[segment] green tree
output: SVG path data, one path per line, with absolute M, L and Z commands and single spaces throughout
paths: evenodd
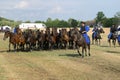
M 35 21 L 35 23 L 42 23 L 42 21 Z
M 71 28 L 72 27 L 76 27 L 78 25 L 78 21 L 74 19 L 70 18 L 68 21 L 68 22 Z
M 29 21 L 25 21 L 25 23 L 31 23 L 31 21 L 27 20 Z
M 54 19 L 56 20 L 53 20 L 52 24 L 53 26 L 51 27 L 59 27 L 59 25 L 58 25 L 60 21 L 59 19 Z
M 67 21 L 63 20 L 62 20 L 60 21 L 59 22 L 58 27 L 69 27 L 70 26 Z
M 50 18 L 48 18 L 45 23 L 47 27 L 52 27 L 53 26 L 52 21 L 52 19 Z
M 105 18 L 105 16 L 103 12 L 101 11 L 97 13 L 96 22 L 96 24 L 101 23 L 102 23 Z
M 116 19 L 117 23 L 117 25 L 120 25 L 120 11 L 116 13 L 114 17 Z

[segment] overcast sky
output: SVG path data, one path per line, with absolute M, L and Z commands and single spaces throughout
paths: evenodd
M 24 20 L 22 21 L 29 20 L 33 21 L 40 20 L 44 20 L 44 21 L 49 17 L 53 19 L 57 18 L 66 20 L 70 18 L 73 18 L 79 20 L 91 20 L 95 18 L 98 11 L 103 11 L 106 16 L 108 17 L 112 17 L 114 16 L 116 12 L 120 11 L 120 0 L 0 0 L 0 16 L 11 19 L 16 20 Z

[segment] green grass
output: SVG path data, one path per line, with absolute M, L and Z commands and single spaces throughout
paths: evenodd
M 120 64 L 119 59 L 120 61 L 120 47 L 117 46 L 116 48 L 112 47 L 108 47 L 107 39 L 106 36 L 108 35 L 104 35 L 103 38 L 101 46 L 93 45 L 91 45 L 91 55 L 93 56 L 88 56 L 84 58 L 82 58 L 78 55 L 77 50 L 69 50 L 71 49 L 63 50 L 50 50 L 46 51 L 44 50 L 40 51 L 24 52 L 18 51 L 20 52 L 7 52 L 8 48 L 8 39 L 5 41 L 2 40 L 2 35 L 0 38 L 0 57 L 3 56 L 3 59 L 0 58 L 0 61 L 1 60 L 5 60 L 5 64 L 4 61 L 1 61 L 0 70 L 0 80 L 9 80 L 16 79 L 16 75 L 18 80 L 119 80 Z M 8 69 L 2 67 L 1 65 L 2 65 L 6 64 Z M 14 76 L 10 76 L 10 72 L 11 73 L 13 72 Z M 111 76 L 112 74 L 112 78 Z M 11 70 L 8 70 L 9 69 Z

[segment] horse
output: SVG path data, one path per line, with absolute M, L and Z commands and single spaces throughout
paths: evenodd
M 94 39 L 95 41 L 95 43 L 98 45 L 102 44 L 101 43 L 101 38 L 102 40 L 101 35 L 101 33 L 105 33 L 103 29 L 104 28 L 100 28 L 95 31 L 97 32 L 92 33 L 92 44 L 94 44 Z
M 44 49 L 45 36 L 45 33 L 44 35 L 43 30 L 39 31 L 37 33 L 37 42 L 38 50 L 43 49 Z
M 31 51 L 36 48 L 37 37 L 36 32 L 29 29 L 25 31 L 24 34 L 25 39 L 26 49 L 29 51 Z
M 52 28 L 52 32 L 50 36 L 50 40 L 49 38 L 50 42 L 50 49 L 52 49 L 58 46 L 56 46 L 57 44 L 56 45 L 58 33 L 57 32 L 57 28 Z
M 67 50 L 68 41 L 69 43 L 69 38 L 68 33 L 66 29 L 62 29 L 60 34 L 60 38 L 58 39 L 60 39 L 60 43 L 61 47 L 66 48 Z
M 3 40 L 6 40 L 9 36 L 9 51 L 11 51 L 11 43 L 14 47 L 14 51 L 16 51 L 16 47 L 17 45 L 17 49 L 18 51 L 18 46 L 20 42 L 19 37 L 18 35 L 13 33 L 9 31 L 6 31 L 4 35 Z
M 68 31 L 69 37 L 69 47 L 75 49 L 76 47 L 77 35 L 75 34 L 79 34 L 79 30 L 76 28 L 72 29 L 70 29 L 69 33 Z
M 82 34 L 79 30 L 73 30 L 72 34 L 74 39 L 73 38 L 74 43 L 73 41 L 74 45 L 75 46 L 76 46 L 78 54 L 83 57 L 84 57 L 84 53 L 86 57 L 88 52 L 89 57 L 91 55 L 90 52 L 90 44 L 88 44 Z M 80 47 L 82 47 L 82 55 L 80 52 Z
M 44 33 L 45 37 L 44 44 L 44 49 L 50 49 L 50 28 L 46 28 L 45 35 Z
M 112 41 L 112 42 L 115 48 L 116 43 L 117 35 L 116 33 L 112 33 L 111 37 L 108 41 L 110 48 L 111 46 L 111 39 Z
M 23 34 L 22 30 L 20 28 L 16 28 L 16 33 L 19 37 L 20 45 L 19 45 L 21 48 L 21 50 L 24 50 L 25 40 L 25 36 Z

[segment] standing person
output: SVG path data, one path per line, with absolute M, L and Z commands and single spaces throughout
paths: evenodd
M 90 29 L 89 26 L 87 26 L 85 22 L 81 22 L 80 32 L 81 32 L 87 43 L 88 44 L 90 44 L 90 39 L 87 33 Z
M 108 42 L 110 40 L 112 36 L 117 30 L 118 29 L 114 26 L 116 25 L 112 25 L 110 28 L 110 32 L 108 36 Z

